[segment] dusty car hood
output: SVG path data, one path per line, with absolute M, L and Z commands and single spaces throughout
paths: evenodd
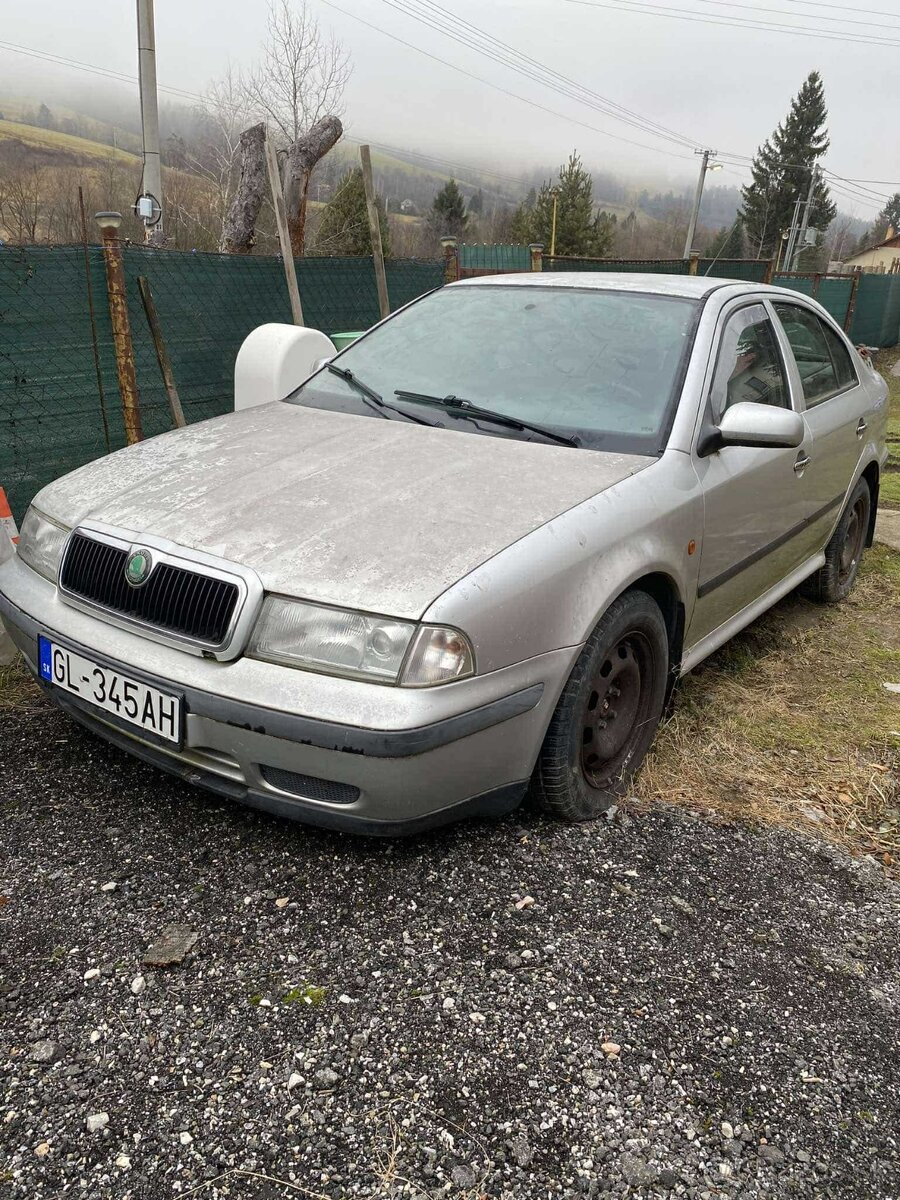
M 400 616 L 418 617 L 445 589 L 488 558 L 562 512 L 654 461 L 645 457 L 587 451 L 409 424 L 276 403 L 236 413 L 162 436 L 82 467 L 45 488 L 36 502 L 43 511 L 70 526 L 91 518 L 137 533 L 151 534 L 255 568 L 267 590 Z

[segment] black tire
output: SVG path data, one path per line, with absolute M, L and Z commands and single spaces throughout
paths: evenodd
M 598 623 L 578 659 L 559 700 L 544 741 L 533 778 L 533 792 L 540 806 L 549 814 L 569 822 L 587 821 L 599 816 L 624 793 L 652 743 L 663 711 L 669 667 L 669 648 L 665 623 L 658 605 L 645 593 L 634 589 L 616 600 Z
M 837 603 L 845 599 L 854 585 L 867 540 L 871 511 L 871 494 L 866 480 L 860 480 L 852 493 L 834 533 L 825 550 L 826 563 L 800 587 L 801 593 L 810 599 L 820 603 Z

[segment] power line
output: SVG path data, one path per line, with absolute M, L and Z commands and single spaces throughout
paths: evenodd
M 85 63 L 59 55 L 0 40 L 0 48 L 51 63 L 90 73 L 116 81 L 134 84 L 138 83 L 137 77 L 111 69 Z M 203 98 L 198 94 L 182 89 L 158 84 L 158 90 L 185 98 L 203 102 Z
M 878 15 L 890 17 L 894 19 L 900 19 L 896 13 L 891 13 L 884 10 L 873 10 L 867 9 L 849 8 L 845 5 L 841 5 L 826 3 L 822 0 L 787 0 L 788 3 L 792 3 L 823 8 L 828 8 L 834 10 L 859 12 L 868 15 Z
M 692 148 L 696 145 L 696 139 L 675 131 L 599 94 L 465 20 L 457 17 L 432 0 L 382 0 L 387 5 L 451 39 L 569 98 L 574 99 L 646 133 Z
M 799 20 L 805 19 L 806 14 L 793 14 L 783 9 L 760 6 L 737 2 L 737 0 L 698 0 L 699 3 L 709 4 L 717 7 L 736 8 L 759 13 L 766 12 L 788 17 L 795 17 Z M 884 22 L 877 22 L 861 21 L 846 17 L 832 17 L 816 13 L 816 19 L 828 21 L 833 23 L 857 25 L 880 29 L 885 29 Z M 737 20 L 746 18 L 733 18 Z
M 332 0 L 321 0 L 321 2 L 382 35 L 432 60 L 507 96 L 520 101 L 538 110 L 606 137 L 656 153 L 664 154 L 686 161 L 693 161 L 691 156 L 633 140 L 589 124 L 571 116 L 566 115 L 494 83 L 436 55 L 382 28 L 343 8 Z
M 900 47 L 900 41 L 841 33 L 837 31 L 812 30 L 807 27 L 789 26 L 771 23 L 766 24 L 739 17 L 715 17 L 682 9 L 669 9 L 662 6 L 638 7 L 635 0 L 622 0 L 618 3 L 605 3 L 600 0 L 565 0 L 569 4 L 647 16 L 654 16 L 709 25 L 718 25 L 729 28 L 779 33 L 790 36 L 811 37 L 820 39 L 875 46 Z

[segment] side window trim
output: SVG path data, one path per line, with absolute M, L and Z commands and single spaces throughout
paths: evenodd
M 766 296 L 756 296 L 742 297 L 740 302 L 720 315 L 715 334 L 715 357 L 705 387 L 704 402 L 701 408 L 703 416 L 701 426 L 706 425 L 712 418 L 713 390 L 719 371 L 725 333 L 730 322 L 742 312 L 757 307 L 762 309 L 772 328 L 776 351 L 778 355 L 783 377 L 786 384 L 790 410 L 796 411 L 795 397 L 783 345 L 779 336 L 780 329 L 773 320 L 773 316 L 765 302 Z
M 852 357 L 848 351 L 848 358 L 853 374 L 852 381 L 810 401 L 806 398 L 795 357 L 776 306 L 785 305 L 798 309 L 810 315 L 834 332 L 836 328 L 819 313 L 803 302 L 803 296 L 785 298 L 768 296 L 767 301 L 775 322 L 779 343 L 783 341 L 788 351 L 791 365 L 791 386 L 793 391 L 794 386 L 793 381 L 795 372 L 799 389 L 798 399 L 803 403 L 803 411 L 808 411 L 832 400 L 860 385 L 859 375 Z M 825 343 L 835 376 L 836 382 L 838 378 L 838 371 L 830 342 L 825 338 Z M 841 330 L 840 343 L 846 349 Z

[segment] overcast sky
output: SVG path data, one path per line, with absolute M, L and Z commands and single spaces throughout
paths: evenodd
M 609 0 L 597 7 L 560 0 L 439 0 L 446 9 L 595 92 L 690 138 L 697 145 L 749 156 L 785 114 L 791 97 L 812 68 L 824 75 L 832 146 L 825 165 L 843 177 L 900 182 L 900 147 L 893 132 L 900 103 L 900 0 L 880 0 L 872 7 L 897 16 L 873 16 L 867 0 L 836 7 L 804 0 L 744 0 L 740 6 L 718 0 L 642 0 L 647 5 L 696 15 L 689 21 L 609 7 L 629 0 Z M 646 135 L 529 80 L 432 30 L 382 0 L 335 0 L 344 13 L 322 0 L 308 0 L 322 26 L 334 31 L 350 52 L 354 68 L 344 116 L 348 132 L 359 138 L 432 152 L 461 163 L 494 164 L 497 171 L 560 162 L 576 146 L 588 163 L 652 181 L 679 182 L 697 174 L 691 151 Z M 266 0 L 155 0 L 159 82 L 198 92 L 228 65 L 250 64 L 264 35 Z M 134 74 L 137 68 L 134 5 L 127 0 L 45 0 L 29 3 L 0 0 L 1 39 Z M 727 16 L 753 18 L 746 5 L 758 8 L 758 19 L 831 32 L 896 39 L 894 46 L 827 40 L 710 23 Z M 81 82 L 91 77 L 50 68 L 0 48 L 0 95 L 45 76 Z M 390 34 L 562 115 L 549 114 L 470 78 L 391 39 Z M 878 198 L 854 201 L 838 194 L 841 209 L 867 218 L 882 204 Z M 716 181 L 738 183 L 747 170 L 731 165 Z M 580 125 L 576 121 L 652 147 L 639 148 Z M 865 185 L 877 194 L 894 190 L 891 186 Z

